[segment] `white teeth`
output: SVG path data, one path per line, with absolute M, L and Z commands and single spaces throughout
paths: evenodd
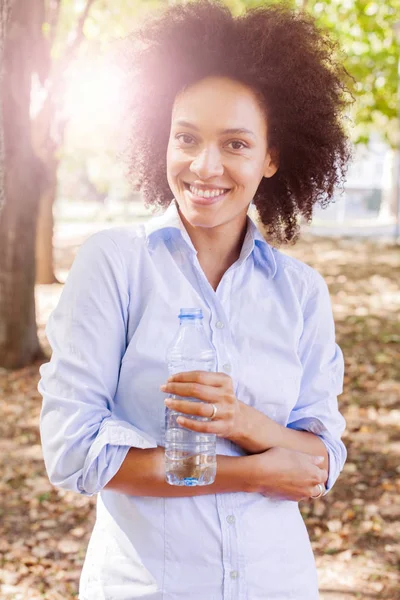
M 207 190 L 199 189 L 193 186 L 190 186 L 190 190 L 192 194 L 200 197 L 209 198 L 213 198 L 223 194 L 227 191 L 223 189 L 215 189 Z

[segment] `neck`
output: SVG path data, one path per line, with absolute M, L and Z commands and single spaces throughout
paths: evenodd
M 204 269 L 214 268 L 219 271 L 224 272 L 239 258 L 247 228 L 247 213 L 236 218 L 229 222 L 217 227 L 209 228 L 192 226 L 179 211 L 180 217 L 197 252 L 197 256 L 200 264 Z

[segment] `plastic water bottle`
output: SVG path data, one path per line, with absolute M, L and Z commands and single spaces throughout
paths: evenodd
M 216 473 L 216 438 L 215 434 L 198 433 L 181 426 L 176 422 L 181 413 L 166 408 L 165 449 L 166 480 L 169 484 L 184 486 L 207 485 L 213 483 Z M 214 349 L 207 337 L 202 321 L 203 317 L 201 308 L 182 308 L 179 315 L 180 323 L 178 331 L 167 351 L 167 362 L 170 375 L 182 372 L 199 370 L 216 372 L 216 357 Z M 200 420 L 208 420 L 201 417 L 188 417 Z M 199 401 L 185 396 L 184 400 Z

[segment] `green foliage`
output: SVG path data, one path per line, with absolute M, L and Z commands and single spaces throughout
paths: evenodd
M 283 0 L 225 0 L 224 3 L 231 8 L 232 12 L 239 14 L 250 8 L 256 8 L 262 6 L 277 4 L 281 4 Z M 285 4 L 290 6 L 294 8 L 298 5 L 298 1 L 296 4 L 296 0 L 286 0 Z
M 349 72 L 355 79 L 355 92 L 356 102 L 354 116 L 356 141 L 366 142 L 372 130 L 377 131 L 392 145 L 396 144 L 395 133 L 398 127 L 398 66 L 400 59 L 400 40 L 396 40 L 394 24 L 400 20 L 400 0 L 391 0 L 383 2 L 376 0 L 372 2 L 367 0 L 339 0 L 321 1 L 311 0 L 308 8 L 318 19 L 320 24 L 330 30 L 331 34 L 338 40 L 346 56 L 345 63 Z

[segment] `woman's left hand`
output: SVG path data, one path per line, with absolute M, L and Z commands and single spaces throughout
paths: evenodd
M 182 416 L 177 419 L 178 423 L 185 428 L 198 432 L 215 434 L 220 437 L 231 439 L 237 436 L 240 422 L 240 402 L 235 396 L 231 377 L 223 373 L 200 371 L 194 371 L 175 374 L 168 379 L 167 383 L 159 388 L 163 391 L 171 395 L 198 399 L 202 402 L 170 398 L 165 399 L 165 403 L 168 408 L 185 415 L 196 416 L 211 419 L 206 421 L 201 421 Z M 213 412 L 215 416 L 211 420 Z

